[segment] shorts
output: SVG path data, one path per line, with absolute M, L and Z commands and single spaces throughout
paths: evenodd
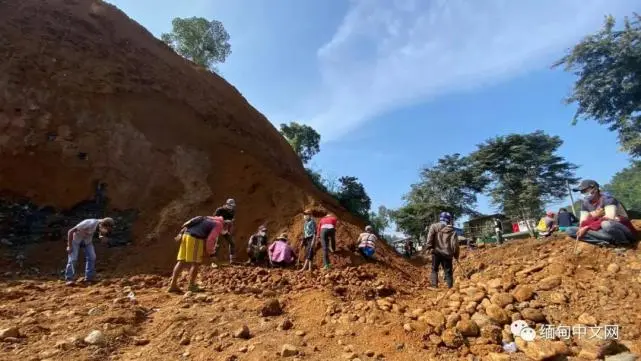
M 177 260 L 189 263 L 202 263 L 203 259 L 204 249 L 204 240 L 194 237 L 187 233 L 184 233 L 182 237 L 180 246 L 177 257 Z

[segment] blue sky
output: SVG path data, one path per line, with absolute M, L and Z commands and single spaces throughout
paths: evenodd
M 373 201 L 374 208 L 381 204 L 393 209 L 402 205 L 402 196 L 418 178 L 419 169 L 450 153 L 467 154 L 487 138 L 514 132 L 529 132 L 540 129 L 564 139 L 561 155 L 580 166 L 577 176 L 593 178 L 603 184 L 628 163 L 628 157 L 619 151 L 615 134 L 593 122 L 570 123 L 575 107 L 563 105 L 562 99 L 571 89 L 574 76 L 550 68 L 550 64 L 585 35 L 597 31 L 608 13 L 620 18 L 640 9 L 637 1 L 627 0 L 386 0 L 314 1 L 286 0 L 192 0 L 185 2 L 162 0 L 109 0 L 157 36 L 170 30 L 173 17 L 201 16 L 222 21 L 231 36 L 232 54 L 219 68 L 222 75 L 275 124 L 297 121 L 312 125 L 322 134 L 321 152 L 313 159 L 312 166 L 331 178 L 347 175 L 356 176 L 363 182 Z M 494 211 L 484 197 L 478 203 L 481 211 Z

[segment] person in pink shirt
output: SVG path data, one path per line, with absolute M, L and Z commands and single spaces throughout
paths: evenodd
M 296 255 L 292 247 L 288 243 L 288 235 L 284 233 L 278 236 L 275 241 L 270 245 L 268 251 L 270 264 L 273 266 L 280 266 L 282 267 L 292 265 L 296 260 Z

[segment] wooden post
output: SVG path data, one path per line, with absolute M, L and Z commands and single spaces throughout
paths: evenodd
M 575 204 L 573 196 L 571 187 L 570 186 L 569 180 L 566 180 L 566 184 L 568 189 L 571 202 L 571 205 L 574 216 L 578 218 L 579 217 L 576 212 L 575 208 Z

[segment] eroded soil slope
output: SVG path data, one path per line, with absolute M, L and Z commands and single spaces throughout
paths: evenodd
M 69 209 L 83 202 L 93 202 L 96 184 L 105 184 L 107 204 L 103 212 L 76 212 L 76 218 L 97 213 L 110 215 L 119 210 L 127 210 L 127 217 L 118 217 L 122 224 L 131 222 L 133 250 L 115 252 L 121 261 L 111 267 L 125 271 L 166 267 L 176 254 L 171 240 L 181 222 L 195 215 L 209 214 L 227 198 L 234 197 L 238 205 L 236 240 L 242 245 L 261 223 L 267 223 L 272 235 L 287 230 L 292 238 L 298 239 L 303 208 L 335 211 L 342 221 L 338 236 L 343 243 L 354 239 L 364 224 L 343 211 L 335 202 L 312 185 L 295 153 L 269 122 L 245 100 L 237 90 L 223 79 L 182 58 L 115 7 L 99 0 L 5 0 L 0 3 L 0 119 L 0 200 L 5 200 L 9 210 L 0 224 L 1 237 L 15 244 L 16 218 L 39 218 L 32 215 L 8 214 L 30 208 Z M 64 248 L 61 241 L 71 224 L 65 224 L 45 234 L 55 242 L 25 249 L 27 263 L 40 266 Z M 239 259 L 244 260 L 244 246 L 239 246 Z M 381 249 L 382 254 L 391 255 L 390 249 Z M 24 206 L 15 200 L 32 202 Z M 34 227 L 20 225 L 27 232 Z M 43 221 L 42 228 L 53 227 Z M 63 215 L 62 219 L 77 219 Z

